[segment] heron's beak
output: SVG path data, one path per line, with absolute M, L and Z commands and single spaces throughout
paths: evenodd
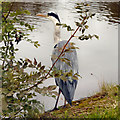
M 36 16 L 39 16 L 47 18 L 49 16 L 41 14 L 38 14 L 40 13 L 36 14 Z

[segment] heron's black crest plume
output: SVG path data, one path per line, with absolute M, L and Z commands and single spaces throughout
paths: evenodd
M 57 14 L 56 14 L 52 12 L 47 14 L 49 15 L 47 16 L 52 16 L 55 17 L 60 23 L 60 20 Z

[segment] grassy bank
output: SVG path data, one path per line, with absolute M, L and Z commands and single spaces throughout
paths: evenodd
M 72 107 L 67 104 L 65 108 L 63 107 L 59 107 L 59 110 L 55 110 L 50 112 L 46 112 L 40 116 L 42 118 L 40 119 L 50 118 L 54 119 L 55 118 L 107 118 L 111 119 L 116 118 L 114 119 L 120 120 L 120 117 L 118 113 L 119 109 L 118 111 L 118 88 L 120 88 L 120 87 L 115 85 L 111 85 L 103 84 L 101 87 L 101 91 L 90 97 L 85 98 L 80 100 L 74 101 L 73 100 L 73 105 Z

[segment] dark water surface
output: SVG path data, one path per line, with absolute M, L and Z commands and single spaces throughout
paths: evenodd
M 79 70 L 80 74 L 83 78 L 79 80 L 77 88 L 75 94 L 74 100 L 82 98 L 93 94 L 97 91 L 99 91 L 99 85 L 101 85 L 102 81 L 106 81 L 108 83 L 118 83 L 118 24 L 120 21 L 119 13 L 119 9 L 120 7 L 118 2 L 94 2 L 90 1 L 92 2 L 87 2 L 91 5 L 87 7 L 89 8 L 91 12 L 95 12 L 96 14 L 94 18 L 88 21 L 89 29 L 85 33 L 96 34 L 98 35 L 100 39 L 99 40 L 95 39 L 87 41 L 80 41 L 75 38 L 72 41 L 76 43 L 76 45 L 81 49 L 77 50 L 79 63 Z M 36 58 L 37 60 L 43 62 L 41 63 L 47 66 L 47 67 L 51 66 L 51 59 L 50 59 L 54 44 L 53 36 L 54 28 L 52 22 L 43 18 L 37 17 L 36 14 L 38 13 L 42 13 L 44 14 L 50 12 L 48 11 L 53 11 L 57 12 L 60 17 L 62 23 L 66 23 L 70 25 L 74 28 L 76 28 L 75 24 L 73 23 L 79 18 L 78 14 L 76 14 L 75 5 L 76 5 L 74 1 L 66 0 L 67 1 L 61 0 L 57 0 L 54 2 L 15 2 L 14 5 L 13 9 L 17 9 L 17 8 L 21 7 L 30 11 L 31 15 L 22 16 L 21 19 L 27 21 L 31 24 L 35 25 L 36 29 L 32 32 L 30 32 L 30 38 L 33 40 L 38 40 L 41 46 L 38 49 L 33 47 L 33 45 L 27 42 L 23 41 L 18 45 L 15 46 L 20 49 L 18 53 L 17 51 L 16 57 L 20 59 L 20 57 L 33 59 Z M 36 99 L 41 100 L 41 102 L 45 104 L 45 110 L 52 109 L 55 103 L 55 98 L 45 97 L 38 95 Z M 71 34 L 64 29 L 61 28 L 61 39 L 64 40 L 68 40 Z M 49 86 L 47 85 L 55 84 L 54 79 L 49 79 L 45 81 L 44 85 Z M 59 105 L 62 105 L 64 100 L 63 96 L 61 96 L 60 99 Z

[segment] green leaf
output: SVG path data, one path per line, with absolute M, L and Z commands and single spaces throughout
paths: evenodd
M 83 13 L 85 11 L 77 11 L 77 13 Z
M 65 48 L 64 52 L 69 52 L 67 53 L 73 52 L 70 48 L 66 49 Z
M 76 6 L 75 9 L 81 9 L 82 10 L 81 6 Z
M 29 24 L 27 23 L 25 23 L 25 27 L 29 27 Z
M 22 20 L 20 23 L 21 27 L 22 26 L 25 24 Z
M 57 86 L 55 85 L 50 85 L 52 86 L 48 86 L 48 90 L 55 90 Z
M 69 48 L 71 49 L 79 49 L 79 47 L 72 46 L 72 47 Z
M 84 36 L 84 39 L 87 40 L 89 39 L 89 36 L 85 35 L 87 36 Z
M 99 39 L 99 36 L 97 35 L 93 35 L 98 39 Z
M 67 27 L 67 25 L 66 24 L 62 24 L 62 27 Z
M 91 18 L 96 15 L 94 14 L 96 13 L 94 13 L 90 15 Z
M 39 67 L 37 68 L 41 67 L 41 62 L 40 62 L 37 67 Z
M 18 61 L 19 64 L 22 65 L 22 62 Z
M 67 58 L 59 58 L 61 61 L 66 63 L 67 65 L 71 67 L 70 60 L 69 62 Z
M 53 98 L 56 98 L 56 95 L 52 95 Z
M 71 67 L 71 63 L 66 61 L 65 62 L 66 64 Z
M 73 29 L 69 26 L 67 26 L 67 31 L 73 31 L 75 29 Z
M 89 34 L 90 35 L 88 35 L 91 40 L 93 36 Z
M 64 81 L 67 81 L 67 78 L 64 76 L 60 76 L 60 79 Z
M 61 76 L 59 75 L 61 74 L 58 73 L 54 74 L 55 79 L 56 78 L 59 78 Z
M 27 10 L 24 10 L 24 13 L 28 15 L 32 14 Z
M 82 76 L 81 76 L 77 73 L 74 74 L 74 75 L 82 78 Z
M 67 58 L 64 58 L 64 60 L 69 61 L 71 61 Z
M 76 44 L 74 42 L 70 42 L 70 46 L 74 46 Z
M 67 77 L 68 77 L 72 76 L 73 72 L 69 71 L 71 72 L 66 72 L 63 74 Z
M 90 27 L 87 25 L 85 25 L 85 28 L 88 29 Z
M 23 68 L 26 68 L 28 64 L 28 62 L 25 62 L 23 66 Z
M 84 25 L 88 22 L 86 21 L 84 21 L 83 24 Z
M 15 49 L 15 51 L 18 51 L 20 49 Z
M 81 23 L 77 22 L 75 22 L 76 24 L 76 26 L 82 27 Z
M 32 63 L 32 61 L 31 60 L 27 58 L 26 61 L 30 63 L 31 65 Z
M 84 18 L 84 16 L 80 15 L 81 18 Z
M 31 65 L 27 65 L 29 66 L 27 67 L 34 68 L 33 64 L 29 64 Z
M 43 66 L 39 69 L 42 70 L 46 69 L 45 68 L 45 66 Z
M 83 27 L 82 31 L 82 35 L 85 31 L 85 30 Z
M 37 61 L 34 57 L 34 65 L 37 65 Z
M 73 77 L 72 75 L 72 79 L 77 80 L 78 80 L 78 77 L 74 75 Z
M 34 112 L 37 113 L 39 113 L 39 110 L 36 108 L 34 108 Z
M 33 98 L 33 97 L 32 93 L 31 93 L 27 95 L 27 98 Z
M 63 24 L 59 23 L 56 23 L 57 26 L 61 26 Z

